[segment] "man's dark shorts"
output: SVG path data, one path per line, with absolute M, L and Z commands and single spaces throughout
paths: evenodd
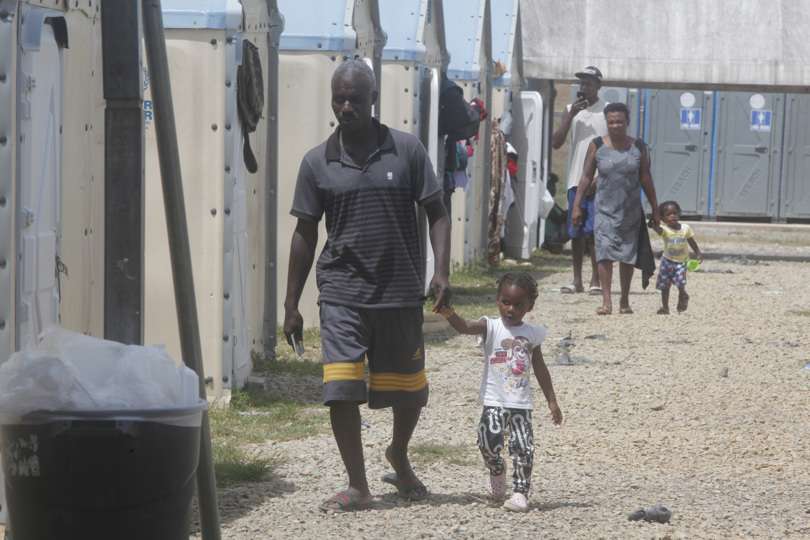
M 426 405 L 428 397 L 428 385 L 424 369 L 424 341 L 422 332 L 423 316 L 422 307 L 413 307 L 374 309 L 358 308 L 322 303 L 320 307 L 320 322 L 324 375 L 324 403 L 343 402 L 368 403 L 370 408 L 382 408 L 394 406 L 419 407 Z M 366 380 L 366 358 L 368 362 L 368 384 Z
M 592 237 L 594 233 L 594 228 L 595 206 L 594 196 L 587 197 L 583 197 L 581 204 L 583 215 L 583 221 L 579 227 L 574 227 L 572 221 L 573 209 L 577 188 L 573 187 L 567 191 L 568 205 L 567 226 L 569 238 Z

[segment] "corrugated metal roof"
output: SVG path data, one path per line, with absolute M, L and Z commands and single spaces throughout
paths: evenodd
M 448 69 L 448 77 L 457 80 L 479 80 L 481 68 L 479 58 L 481 53 L 484 18 L 484 8 L 486 0 L 473 1 L 469 0 L 444 0 L 444 12 L 446 44 L 451 57 Z
M 356 48 L 356 33 L 352 25 L 352 15 L 354 7 L 354 0 L 337 1 L 333 0 L 279 0 L 278 4 L 285 21 L 280 43 L 281 50 L 350 51 Z
M 242 23 L 242 7 L 239 0 L 163 0 L 161 4 L 163 13 L 163 23 L 165 28 L 182 29 L 196 28 L 201 29 L 227 29 L 236 30 L 240 28 Z

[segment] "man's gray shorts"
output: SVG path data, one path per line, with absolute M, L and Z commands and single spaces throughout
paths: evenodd
M 381 408 L 394 406 L 421 407 L 427 403 L 428 385 L 424 369 L 424 341 L 422 331 L 423 315 L 421 306 L 415 307 L 372 309 L 350 307 L 320 303 L 320 325 L 324 370 L 324 403 L 343 402 L 368 403 L 370 408 Z M 368 359 L 368 385 L 366 381 L 365 359 Z

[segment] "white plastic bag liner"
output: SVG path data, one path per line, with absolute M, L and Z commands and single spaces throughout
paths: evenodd
M 553 208 L 555 203 L 555 201 L 553 197 L 546 188 L 540 202 L 540 219 L 546 219 L 548 215 Z
M 206 403 L 199 398 L 199 382 L 195 372 L 171 359 L 162 347 L 125 345 L 79 334 L 52 326 L 40 335 L 37 345 L 13 354 L 0 368 L 0 423 L 10 423 L 37 411 L 56 411 L 78 417 L 103 415 L 135 419 L 156 414 L 172 418 L 172 409 L 193 409 L 202 411 Z

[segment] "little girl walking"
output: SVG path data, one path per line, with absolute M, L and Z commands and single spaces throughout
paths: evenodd
M 680 223 L 681 209 L 678 203 L 674 201 L 666 201 L 660 204 L 659 211 L 661 218 L 661 224 L 657 227 L 653 227 L 663 240 L 664 244 L 656 286 L 661 292 L 662 307 L 658 310 L 657 314 L 669 314 L 669 296 L 671 285 L 675 285 L 678 289 L 678 296 L 677 309 L 679 313 L 687 310 L 690 296 L 686 293 L 686 276 L 687 272 L 686 263 L 689 256 L 689 248 L 691 247 L 699 261 L 703 261 L 704 257 L 695 239 L 694 232 L 688 224 Z
M 543 359 L 541 345 L 546 335 L 546 328 L 523 322 L 524 315 L 531 310 L 538 295 L 536 281 L 527 273 L 507 273 L 498 282 L 496 301 L 500 316 L 468 321 L 461 318 L 450 308 L 442 308 L 441 313 L 458 333 L 481 336 L 483 340 L 484 362 L 480 394 L 483 410 L 478 428 L 478 445 L 489 471 L 492 496 L 500 501 L 506 497 L 506 466 L 501 454 L 505 439 L 505 432 L 509 432 L 508 450 L 513 462 L 513 495 L 502 505 L 506 510 L 528 512 L 528 497 L 530 489 L 534 450 L 531 416 L 532 406 L 532 391 L 530 379 L 533 370 L 546 399 L 554 424 L 561 425 L 563 417 L 557 402 L 550 375 Z

